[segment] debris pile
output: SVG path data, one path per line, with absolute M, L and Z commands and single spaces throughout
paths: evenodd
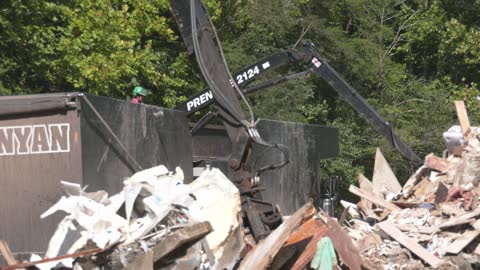
M 45 218 L 58 211 L 68 214 L 60 223 L 50 242 L 45 257 L 51 259 L 46 262 L 36 255 L 32 255 L 31 262 L 4 268 L 11 269 L 36 265 L 41 269 L 50 269 L 58 264 L 77 269 L 91 269 L 92 265 L 109 269 L 137 269 L 141 265 L 156 263 L 159 267 L 171 264 L 201 266 L 206 268 L 210 265 L 215 265 L 220 269 L 232 267 L 228 263 L 235 263 L 243 246 L 243 230 L 240 212 L 240 196 L 237 188 L 217 169 L 206 170 L 202 175 L 189 185 L 183 184 L 183 173 L 178 167 L 175 172 L 169 172 L 165 166 L 158 166 L 138 173 L 124 181 L 124 188 L 120 193 L 110 196 L 104 191 L 89 193 L 78 184 L 62 182 L 62 186 L 66 194 L 40 217 Z M 180 260 L 174 260 L 173 251 L 183 253 Z M 189 248 L 181 249 L 188 242 Z
M 66 214 L 51 239 L 44 258 L 33 255 L 29 262 L 18 263 L 9 250 L 6 242 L 0 240 L 0 251 L 8 265 L 1 270 L 22 269 L 73 269 L 77 270 L 98 269 L 180 269 L 184 270 L 205 269 L 297 269 L 477 269 L 480 265 L 480 128 L 471 128 L 460 104 L 456 104 L 461 127 L 454 127 L 443 134 L 448 148 L 444 157 L 426 155 L 424 164 L 402 186 L 379 149 L 377 150 L 372 181 L 360 174 L 358 178 L 358 186 L 350 186 L 349 191 L 360 198 L 359 203 L 340 201 L 345 209 L 338 220 L 315 208 L 311 200 L 289 217 L 284 217 L 281 224 L 257 244 L 243 223 L 246 215 L 242 213 L 240 192 L 220 170 L 208 168 L 190 184 L 183 183 L 183 173 L 179 168 L 170 173 L 166 167 L 160 166 L 139 172 L 125 181 L 122 192 L 110 196 L 104 191 L 88 192 L 78 184 L 61 182 L 65 195 L 40 217 L 45 218 L 59 211 Z
M 65 195 L 40 217 L 44 219 L 57 212 L 66 213 L 51 239 L 44 258 L 33 254 L 28 262 L 18 263 L 8 250 L 6 243 L 0 242 L 0 252 L 7 260 L 8 265 L 1 268 L 3 270 L 32 268 L 44 270 L 57 269 L 186 269 L 303 269 L 311 262 L 315 270 L 325 267 L 327 257 L 329 266 L 345 264 L 352 269 L 360 269 L 361 259 L 352 241 L 336 220 L 315 209 L 310 201 L 290 216 L 268 236 L 257 244 L 244 226 L 239 191 L 221 171 L 215 168 L 205 170 L 196 180 L 189 184 L 183 184 L 183 173 L 178 167 L 175 172 L 170 172 L 162 165 L 137 173 L 125 181 L 122 192 L 110 196 L 104 191 L 88 192 L 78 184 L 61 182 Z
M 432 154 L 426 156 L 424 164 L 408 180 L 402 188 L 381 152 L 377 150 L 372 182 L 361 174 L 358 178 L 358 187 L 350 185 L 350 192 L 360 197 L 360 202 L 354 204 L 341 200 L 345 210 L 340 221 L 345 227 L 361 254 L 364 268 L 371 269 L 475 269 L 480 266 L 480 190 L 479 184 L 480 176 L 480 129 L 470 127 L 466 113 L 459 113 L 460 126 L 453 127 L 443 135 L 447 145 L 447 151 L 443 159 Z

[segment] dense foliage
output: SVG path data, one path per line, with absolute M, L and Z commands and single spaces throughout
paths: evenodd
M 480 67 L 480 0 L 342 0 L 222 0 L 208 0 L 207 3 L 221 38 L 230 67 L 234 71 L 282 48 L 296 46 L 301 49 L 300 39 L 306 39 L 315 43 L 325 57 L 394 127 L 397 132 L 422 156 L 430 152 L 441 153 L 443 146 L 440 135 L 456 120 L 451 100 L 465 99 L 473 121 L 478 110 L 475 98 L 479 93 Z M 5 0 L 0 2 L 0 95 L 70 91 L 82 91 L 126 99 L 134 85 L 141 84 L 154 92 L 147 102 L 171 107 L 183 100 L 204 85 L 193 58 L 188 56 L 177 29 L 167 0 L 82 0 L 72 1 L 50 0 Z M 407 163 L 320 78 L 310 77 L 291 81 L 248 97 L 259 117 L 330 125 L 340 128 L 341 152 L 339 159 L 323 161 L 326 174 L 341 175 L 346 183 L 355 181 L 357 172 L 371 173 L 375 148 L 379 145 L 403 181 L 413 168 Z M 287 73 L 287 68 L 265 76 L 272 77 Z M 290 72 L 299 71 L 303 67 L 290 67 Z

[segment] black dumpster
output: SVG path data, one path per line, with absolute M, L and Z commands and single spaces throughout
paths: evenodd
M 162 164 L 173 170 L 177 165 L 183 169 L 187 180 L 192 179 L 192 162 L 191 139 L 188 123 L 184 113 L 177 111 L 154 106 L 131 104 L 125 101 L 77 93 L 0 97 L 0 221 L 0 239 L 5 239 L 13 252 L 34 251 L 45 251 L 52 235 L 62 215 L 58 214 L 41 221 L 40 215 L 58 200 L 62 194 L 59 181 L 63 180 L 89 185 L 88 190 L 104 189 L 111 194 L 120 191 L 123 185 L 122 180 L 142 168 L 148 168 Z

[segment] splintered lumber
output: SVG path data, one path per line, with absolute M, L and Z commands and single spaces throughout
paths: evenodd
M 425 157 L 425 165 L 432 169 L 442 172 L 444 172 L 448 170 L 451 166 L 452 164 L 446 159 L 438 157 L 432 154 L 430 154 Z
M 401 210 L 401 208 L 393 204 L 382 199 L 377 198 L 372 194 L 368 194 L 365 192 L 352 185 L 349 187 L 349 191 L 358 196 L 366 199 L 377 205 L 392 211 Z
M 439 266 L 443 261 L 436 257 L 427 250 L 420 245 L 413 239 L 404 234 L 391 223 L 387 221 L 376 224 L 387 234 L 420 258 L 430 265 L 435 268 Z
M 440 229 L 442 229 L 450 227 L 468 223 L 471 222 L 471 219 L 476 217 L 476 216 L 480 215 L 480 208 L 478 208 L 473 211 L 462 215 L 451 219 L 444 223 L 439 226 Z
M 462 101 L 456 101 L 454 102 L 457 114 L 458 119 L 461 127 L 465 142 L 469 141 L 468 140 L 468 135 L 470 134 L 471 128 L 470 123 L 467 112 L 465 106 L 463 99 Z
M 283 223 L 276 229 L 265 239 L 261 242 L 251 251 L 247 255 L 240 265 L 239 270 L 247 270 L 251 269 L 262 270 L 267 268 L 276 254 L 291 234 L 299 225 L 302 221 L 305 213 L 313 207 L 312 201 L 310 201 L 292 215 L 288 220 Z
M 0 240 L 0 251 L 2 255 L 7 263 L 7 265 L 13 265 L 17 263 L 9 248 L 9 247 L 6 241 L 2 240 Z
M 377 148 L 376 152 L 374 168 L 374 173 L 372 178 L 372 182 L 374 190 L 374 194 L 378 195 L 384 198 L 384 193 L 387 192 L 395 193 L 395 194 L 400 192 L 402 188 L 387 161 L 381 152 L 379 148 Z
M 153 261 L 155 262 L 162 258 L 172 251 L 186 243 L 198 240 L 209 234 L 213 229 L 210 223 L 207 220 L 206 222 L 196 223 L 192 225 L 187 226 L 168 235 L 158 244 L 152 248 L 153 252 Z

